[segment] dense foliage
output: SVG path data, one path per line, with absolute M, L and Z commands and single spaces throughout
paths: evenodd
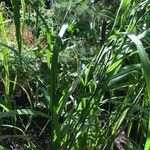
M 0 7 L 0 111 L 0 149 L 26 149 L 75 150 L 111 150 L 116 149 L 121 150 L 125 149 L 130 150 L 150 150 L 150 63 L 149 58 L 150 38 L 150 4 L 149 0 L 93 0 L 34 0 L 1 0 Z

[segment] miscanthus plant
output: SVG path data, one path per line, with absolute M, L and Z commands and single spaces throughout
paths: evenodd
M 67 150 L 72 149 L 91 150 L 136 149 L 141 149 L 150 150 L 150 115 L 149 111 L 150 99 L 150 63 L 149 59 L 150 11 L 150 4 L 149 0 L 129 0 L 113 1 L 111 4 L 106 1 L 97 1 L 93 2 L 87 1 L 51 1 L 48 10 L 45 4 L 45 0 L 39 0 L 33 1 L 27 0 L 11 0 L 11 9 L 7 9 L 3 2 L 0 8 L 0 110 L 0 143 L 1 149 L 8 149 L 8 143 L 13 145 L 10 139 L 15 139 L 22 149 L 38 149 Z

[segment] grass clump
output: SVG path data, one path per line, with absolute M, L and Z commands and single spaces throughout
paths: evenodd
M 149 76 L 149 25 L 150 4 L 148 0 L 141 0 L 137 1 L 133 0 L 122 0 L 119 2 L 113 1 L 111 4 L 106 1 L 96 1 L 92 2 L 88 1 L 56 1 L 46 2 L 43 0 L 32 1 L 28 0 L 12 0 L 8 9 L 8 2 L 1 3 L 0 12 L 0 112 L 1 110 L 0 119 L 0 145 L 2 149 L 53 149 L 72 150 L 77 149 L 86 150 L 91 149 L 95 150 L 132 149 L 143 149 L 150 150 L 149 115 L 149 101 L 150 97 L 149 86 L 150 81 Z

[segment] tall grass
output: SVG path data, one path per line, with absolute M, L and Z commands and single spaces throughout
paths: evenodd
M 7 22 L 7 18 L 0 12 L 0 41 L 2 64 L 0 64 L 0 68 L 2 68 L 1 81 L 4 85 L 4 90 L 1 89 L 1 99 L 6 103 L 0 102 L 1 110 L 0 118 L 2 127 L 9 128 L 13 128 L 13 133 L 8 135 L 6 130 L 2 128 L 0 131 L 6 133 L 0 137 L 0 141 L 4 141 L 10 137 L 22 139 L 24 138 L 22 147 L 32 149 L 36 149 L 41 148 L 38 143 L 38 139 L 44 135 L 47 135 L 47 149 L 62 149 L 66 150 L 81 149 L 92 149 L 111 150 L 116 148 L 121 149 L 150 149 L 150 131 L 149 108 L 150 90 L 149 68 L 150 64 L 149 59 L 149 16 L 150 12 L 149 5 L 149 1 L 122 0 L 118 6 L 115 16 L 109 16 L 111 10 L 115 11 L 113 6 L 101 2 L 92 4 L 84 1 L 77 3 L 72 1 L 64 2 L 55 1 L 49 10 L 44 9 L 44 2 L 39 0 L 38 6 L 36 1 L 22 0 L 20 5 L 19 1 L 15 0 L 12 3 L 13 13 L 12 24 L 15 24 L 16 34 L 16 42 L 14 47 L 8 42 L 10 40 L 6 31 Z M 24 35 L 21 29 L 30 25 L 33 29 L 33 35 L 36 39 L 32 46 L 26 45 L 22 39 Z M 99 26 L 101 26 L 101 32 L 105 32 L 103 42 L 99 44 Z M 31 140 L 28 140 L 29 133 L 33 130 L 36 132 L 37 137 L 30 135 Z M 103 28 L 103 23 L 99 21 L 105 16 L 108 17 L 104 20 L 107 26 Z M 25 6 L 30 7 L 32 12 L 26 11 Z M 109 5 L 108 10 L 99 12 L 101 8 L 107 9 Z M 2 145 L 2 147 L 6 147 L 5 141 Z M 26 16 L 31 15 L 30 21 Z M 96 17 L 94 13 L 102 15 Z M 83 11 L 78 7 L 83 7 Z M 84 17 L 89 20 L 87 22 Z M 20 60 L 22 65 L 20 66 Z
M 9 70 L 9 49 L 8 49 L 4 47 L 2 49 L 1 55 L 2 61 L 4 68 L 5 73 L 5 77 L 3 81 L 4 82 L 5 92 L 4 91 L 5 95 L 5 104 L 8 109 L 11 109 L 10 100 L 9 95 L 10 97 L 10 85 Z M 2 43 L 6 44 L 7 40 L 6 31 L 4 24 L 3 14 L 1 11 L 0 16 L 0 28 L 1 26 L 0 30 L 2 37 L 1 35 L 1 39 Z

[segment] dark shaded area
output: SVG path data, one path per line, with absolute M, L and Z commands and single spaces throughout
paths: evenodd
M 46 124 L 47 123 L 47 119 L 43 118 L 38 116 L 39 117 L 33 117 L 30 123 L 30 125 L 26 132 L 26 138 L 28 139 L 22 138 L 12 137 L 2 140 L 3 144 L 3 147 L 4 145 L 5 149 L 14 150 L 22 150 L 27 149 L 28 141 L 33 143 L 33 145 L 32 149 L 35 150 L 40 150 L 44 149 L 47 150 L 49 146 L 50 140 L 51 128 L 49 128 L 50 124 L 47 124 L 46 128 L 45 129 L 42 134 L 40 134 L 43 128 Z M 9 135 L 17 135 L 15 136 L 22 134 L 22 133 L 15 129 L 6 127 L 2 127 L 1 130 L 3 135 L 8 135 L 9 132 Z M 27 116 L 23 116 L 18 118 L 16 123 L 18 127 L 22 126 L 22 120 L 24 124 L 27 124 L 29 120 L 29 117 Z M 11 119 L 6 119 L 8 120 L 4 120 L 5 123 L 11 124 Z

